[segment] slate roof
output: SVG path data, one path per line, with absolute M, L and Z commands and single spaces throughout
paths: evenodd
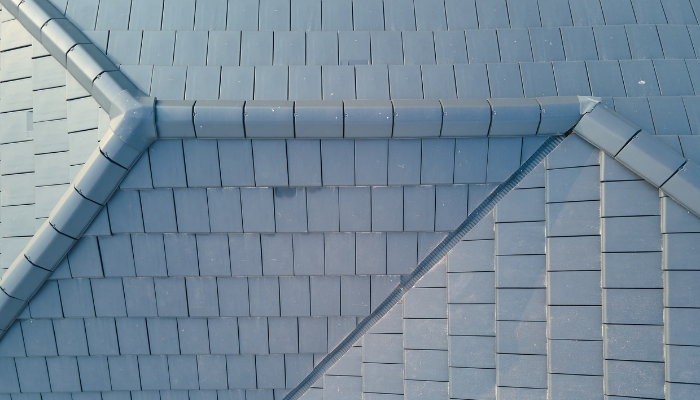
M 576 130 L 605 153 L 572 134 L 566 140 L 436 265 L 375 325 L 311 386 L 303 398 L 465 398 L 583 397 L 697 398 L 697 292 L 695 264 L 698 218 L 656 188 L 673 175 L 677 186 L 666 185 L 669 194 L 694 211 L 692 163 L 700 150 L 695 134 L 694 41 L 697 26 L 691 1 L 602 2 L 544 2 L 517 2 L 295 1 L 291 2 L 139 1 L 99 1 L 54 3 L 145 92 L 160 99 L 290 100 L 527 97 L 551 95 L 594 95 L 656 136 L 654 140 L 626 124 Z M 434 247 L 539 148 L 544 139 L 527 129 L 501 137 L 379 139 L 269 139 L 278 127 L 251 139 L 183 139 L 183 128 L 158 118 L 159 135 L 179 138 L 155 142 L 134 166 L 108 204 L 0 342 L 0 386 L 13 398 L 40 397 L 263 399 L 283 398 L 381 302 Z M 27 79 L 28 54 L 42 48 L 38 43 L 5 45 L 22 27 L 3 10 L 1 98 L 18 83 L 36 83 L 51 58 L 34 55 L 35 78 Z M 66 119 L 78 134 L 99 131 L 101 153 L 82 159 L 94 168 L 102 157 L 123 169 L 127 157 L 108 146 L 118 140 L 125 149 L 139 145 L 114 121 L 129 121 L 118 111 L 98 109 L 98 124 Z M 40 143 L 40 136 L 13 137 L 3 128 L 3 181 L 9 182 L 28 157 L 5 158 L 19 144 Z M 185 116 L 198 136 L 197 103 L 159 103 L 160 115 Z M 36 90 L 22 102 L 18 120 L 34 107 L 32 129 L 37 130 L 43 91 Z M 108 109 L 118 103 L 103 82 L 95 81 L 95 101 Z M 110 67 L 104 62 L 100 71 L 66 65 L 84 84 Z M 31 201 L 27 182 L 20 190 L 4 190 L 2 214 L 18 219 L 4 196 L 17 193 Z M 81 102 L 68 102 L 79 115 L 96 103 L 82 91 Z M 73 187 L 86 199 L 97 202 L 83 175 Z M 21 235 L 3 229 L 2 249 Z M 58 110 L 63 98 L 52 99 L 43 105 Z M 65 222 L 56 231 L 77 228 Z

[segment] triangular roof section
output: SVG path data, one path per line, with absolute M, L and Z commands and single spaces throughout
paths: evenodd
M 298 101 L 159 101 L 145 95 L 93 44 L 47 0 L 0 0 L 2 4 L 83 86 L 110 116 L 110 129 L 54 210 L 0 281 L 0 336 L 4 334 L 31 298 L 84 232 L 141 154 L 158 138 L 369 138 L 560 135 L 573 131 L 620 162 L 695 214 L 700 216 L 700 166 L 684 158 L 660 141 L 590 97 L 556 97 L 529 99 L 394 100 Z M 463 224 L 437 247 L 385 302 L 397 301 L 429 268 L 431 263 L 449 250 L 449 244 L 499 200 L 532 164 L 528 161 L 471 214 Z M 552 136 L 533 157 L 550 152 L 561 140 L 561 136 Z M 366 320 L 368 326 L 376 318 L 373 313 Z

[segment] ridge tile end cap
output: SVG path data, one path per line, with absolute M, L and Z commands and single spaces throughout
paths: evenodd
M 692 161 L 687 161 L 685 165 L 678 170 L 678 172 L 665 182 L 661 189 L 665 193 L 700 218 L 700 166 Z
M 157 135 L 155 119 L 155 98 L 146 96 L 139 92 L 135 93 L 132 90 L 124 89 L 113 99 L 109 114 L 110 118 L 110 128 L 126 143 L 140 151 L 144 151 L 151 143 L 157 139 Z

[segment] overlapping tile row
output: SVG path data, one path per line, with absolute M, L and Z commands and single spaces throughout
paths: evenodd
M 697 324 L 700 306 L 697 301 L 699 269 L 695 260 L 700 230 L 700 220 L 694 215 L 668 197 L 661 197 L 661 225 L 663 256 L 662 264 L 664 277 L 664 355 L 666 362 L 665 378 L 667 396 L 673 398 L 695 397 L 700 395 L 700 372 L 697 366 L 698 349 L 700 345 Z
M 551 0 L 506 1 L 470 0 L 466 1 L 398 0 L 291 1 L 287 0 L 260 1 L 242 0 L 170 0 L 165 2 L 149 0 L 134 4 L 111 0 L 52 0 L 56 7 L 83 30 L 129 29 L 134 30 L 238 30 L 255 31 L 284 30 L 290 31 L 397 30 L 430 31 L 497 28 L 548 27 L 635 24 L 696 24 L 697 3 L 691 0 L 619 1 L 595 1 L 577 0 L 563 3 Z
M 494 215 L 495 227 L 494 255 L 495 261 L 495 273 L 483 274 L 484 283 L 476 283 L 475 287 L 484 288 L 475 293 L 488 293 L 488 298 L 495 298 L 495 326 L 496 346 L 495 350 L 496 384 L 495 388 L 498 398 L 545 397 L 548 388 L 547 375 L 546 311 L 545 276 L 545 207 L 544 168 L 540 166 L 528 176 L 527 180 L 501 200 L 496 207 Z M 568 144 L 566 140 L 555 152 Z M 486 285 L 493 282 L 493 288 Z
M 98 143 L 98 138 L 108 129 L 99 115 L 106 115 L 92 98 L 80 85 L 7 11 L 3 11 L 1 53 L 4 60 L 0 69 L 0 88 L 3 100 L 0 106 L 0 122 L 3 126 L 0 148 L 3 154 L 2 180 L 4 188 L 2 199 L 2 211 L 5 222 L 0 246 L 3 254 L 0 269 L 4 272 L 48 216 L 75 177 Z
M 573 135 L 547 158 L 546 184 L 547 258 L 547 315 L 548 381 L 551 398 L 594 398 L 603 396 L 603 334 L 601 330 L 602 319 L 600 209 L 601 201 L 599 150 Z
M 121 184 L 121 189 L 246 187 L 285 187 L 356 186 L 475 184 L 502 182 L 525 161 L 524 154 L 529 154 L 546 139 L 539 137 L 511 138 L 468 138 L 450 139 L 446 138 L 391 140 L 283 140 L 160 140 L 153 144 L 146 155 L 140 159 Z
M 563 61 L 685 59 L 696 59 L 695 47 L 700 39 L 700 31 L 697 25 L 626 25 L 617 26 L 478 29 L 412 32 L 407 30 L 386 32 L 374 30 L 350 31 L 273 31 L 257 32 L 234 30 L 195 30 L 131 31 L 117 30 L 90 32 L 99 47 L 116 63 L 135 71 L 134 66 L 220 67 L 224 66 L 261 67 L 260 74 L 269 74 L 269 66 L 327 66 L 332 71 L 338 71 L 337 66 L 396 65 L 438 65 L 498 63 L 522 63 Z
M 606 395 L 664 398 L 664 360 L 670 368 L 673 360 L 663 358 L 663 302 L 664 284 L 661 272 L 662 240 L 660 230 L 660 204 L 658 190 L 632 173 L 606 154 L 602 154 L 601 177 L 601 217 L 604 350 L 605 364 L 604 390 Z

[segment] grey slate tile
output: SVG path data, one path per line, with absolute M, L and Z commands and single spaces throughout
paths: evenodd
M 355 65 L 355 89 L 357 99 L 384 100 L 389 100 L 389 90 L 388 67 L 384 65 Z
M 310 300 L 309 277 L 280 277 L 279 280 L 280 316 L 310 316 Z
M 241 354 L 268 354 L 269 350 L 268 341 L 268 331 L 267 318 L 238 318 L 239 330 L 240 350 Z
M 499 47 L 501 59 L 502 62 L 508 63 L 532 61 L 532 52 L 530 47 L 529 36 L 527 29 L 514 28 L 516 29 L 497 29 Z
M 535 61 L 565 61 L 564 48 L 562 43 L 561 34 L 558 28 L 549 27 L 541 28 L 536 27 L 529 30 L 534 62 Z M 544 18 L 543 18 L 543 26 L 550 26 L 545 23 Z M 548 4 L 548 6 L 552 6 L 554 4 Z
M 502 199 L 495 211 L 494 217 L 497 223 L 510 222 L 522 222 L 541 221 L 545 219 L 544 210 L 545 190 L 540 188 L 535 188 L 531 189 L 524 189 L 512 191 Z
M 454 70 L 452 65 L 429 65 L 431 64 L 421 66 L 424 96 L 425 99 L 456 99 L 456 83 L 454 75 Z
M 208 323 L 210 348 L 211 354 L 237 354 L 239 350 L 237 318 L 209 318 Z
M 153 73 L 151 85 L 151 95 L 168 100 L 184 100 L 186 81 L 186 66 L 173 66 L 167 65 L 163 66 L 157 65 L 153 69 Z
M 587 72 L 586 71 L 586 65 L 582 62 L 554 62 L 553 65 L 557 87 L 557 91 L 560 96 L 575 95 L 575 93 L 579 93 L 590 94 L 590 89 Z
M 194 23 L 195 1 L 189 0 L 169 0 L 164 3 L 163 10 L 163 29 L 178 30 L 192 30 Z
M 321 180 L 320 140 L 293 140 L 287 142 L 287 153 L 289 173 L 289 182 L 290 186 L 321 186 Z
M 548 170 L 546 176 L 547 181 L 546 200 L 549 203 L 599 200 L 601 196 L 599 179 L 600 167 L 593 165 L 591 166 L 574 168 L 552 169 Z M 556 166 L 558 161 L 554 156 L 548 165 Z M 579 153 L 581 157 L 585 155 Z M 569 162 L 574 161 L 569 158 Z
M 144 318 L 116 318 L 116 325 L 120 354 L 137 355 L 145 355 L 150 353 L 149 348 L 146 321 Z
M 686 27 L 681 25 L 658 25 L 657 29 L 662 48 L 663 48 L 665 58 L 669 59 L 684 58 L 695 58 L 695 55 L 688 31 Z
M 450 336 L 449 341 L 449 346 L 450 350 L 449 355 L 449 365 L 453 367 L 495 368 L 495 341 L 493 337 L 481 336 Z
M 625 26 L 629 46 L 632 58 L 635 59 L 650 59 L 663 58 L 663 53 L 660 41 L 656 27 L 652 25 L 638 25 L 632 24 Z
M 207 188 L 207 195 L 208 205 L 210 212 L 210 226 L 212 232 L 242 232 L 242 221 L 240 201 L 240 190 L 237 188 Z
M 454 185 L 450 186 L 435 186 L 436 194 L 435 231 L 447 231 L 455 229 L 467 216 L 466 208 L 468 196 L 468 185 Z
M 222 355 L 199 355 L 197 358 L 197 363 L 199 378 L 199 385 L 200 389 L 227 389 L 226 357 Z M 210 394 L 215 397 L 216 393 L 213 392 Z M 204 391 L 200 391 L 199 394 L 204 394 Z
M 248 283 L 246 278 L 242 277 L 243 278 L 218 278 L 217 281 L 221 316 L 250 316 L 249 307 Z
M 689 232 L 700 232 L 700 221 L 696 218 L 690 218 L 690 212 L 671 199 L 666 197 L 661 199 L 662 221 L 662 233 Z
M 170 383 L 171 389 L 199 389 L 198 376 L 197 370 L 196 357 L 191 355 L 170 355 L 168 358 L 168 370 L 170 377 Z
M 255 359 L 253 355 L 235 355 L 231 356 L 227 356 L 227 368 L 230 388 L 241 388 L 254 387 L 256 383 L 255 380 Z
M 535 254 L 544 254 L 544 222 L 521 222 L 519 223 L 502 223 L 496 225 L 496 255 L 502 255 Z
M 132 31 L 118 30 L 118 28 L 111 32 L 112 34 L 108 42 L 107 55 L 111 57 L 114 62 L 120 64 L 131 64 L 135 65 L 139 63 L 141 44 L 143 33 L 138 31 Z
M 693 298 L 693 293 L 697 290 L 698 282 L 698 271 L 665 271 L 664 278 L 665 285 L 668 289 L 665 293 L 664 303 L 666 307 L 697 307 L 697 300 Z
M 327 328 L 327 318 L 323 317 L 312 317 L 308 318 L 298 318 L 299 328 L 299 353 L 324 353 L 328 351 L 327 337 L 328 333 Z
M 81 355 L 88 355 L 87 341 L 85 331 L 84 323 L 82 319 L 67 318 L 54 321 L 54 332 L 56 339 L 58 354 L 62 356 Z
M 240 66 L 261 66 L 272 65 L 273 51 L 273 35 L 271 31 L 267 32 L 263 31 L 263 32 L 243 30 L 241 38 L 241 47 Z
M 593 30 L 585 24 L 581 24 L 585 26 L 567 27 L 563 27 L 561 30 L 562 40 L 564 44 L 564 51 L 566 54 L 566 59 L 570 61 L 579 61 L 594 60 L 598 58 L 598 54 L 596 50 L 595 40 L 593 38 Z M 579 5 L 584 2 L 578 1 Z
M 405 65 L 422 65 L 435 64 L 435 57 L 434 42 L 432 32 L 425 32 L 420 30 L 416 32 L 408 31 L 402 32 L 403 45 L 404 61 Z M 436 5 L 431 8 L 437 11 Z M 423 22 L 418 19 L 417 23 Z M 426 13 L 422 13 L 424 16 Z
M 689 345 L 698 346 L 697 334 L 698 330 L 697 319 L 698 310 L 694 309 L 666 308 L 665 313 L 666 322 L 665 339 L 667 344 Z
M 356 326 L 357 320 L 355 317 L 328 317 L 328 345 L 329 349 L 335 348 Z M 360 349 L 356 348 L 352 350 L 351 359 L 350 367 L 355 368 L 359 367 L 359 361 L 361 360 Z M 356 372 L 354 375 L 358 375 Z
M 502 182 L 514 172 L 520 166 L 519 155 L 521 152 L 522 142 L 521 138 L 489 138 L 488 155 L 489 162 L 487 166 L 486 182 Z M 478 203 L 473 206 L 476 207 Z
M 280 295 L 279 282 L 277 277 L 250 277 L 248 279 L 250 306 L 250 314 L 255 317 L 268 316 L 280 316 Z
M 371 31 L 372 65 L 380 65 L 384 64 L 388 65 L 395 64 L 403 64 L 403 50 L 401 32 L 388 30 L 384 31 Z
M 257 66 L 255 69 L 254 99 L 259 100 L 287 100 L 288 96 L 288 68 L 285 66 L 281 66 Z
M 69 253 L 68 258 L 72 277 L 99 277 L 103 276 L 100 254 L 97 242 L 97 238 L 93 237 L 86 237 L 79 240 L 73 250 Z
M 208 40 L 207 65 L 224 66 L 236 66 L 239 64 L 240 50 L 240 39 L 241 35 L 239 31 L 225 31 L 221 30 L 210 30 Z M 210 9 L 205 8 L 208 12 Z
M 310 278 L 311 302 L 311 316 L 327 316 L 340 315 L 340 278 L 329 276 L 313 276 Z
M 370 232 L 356 233 L 356 273 L 361 274 L 382 274 L 386 273 L 387 256 L 386 237 L 386 233 Z
M 500 62 L 500 59 L 498 51 L 496 30 L 492 29 L 467 29 L 465 32 L 467 45 L 469 62 L 472 63 L 495 63 Z
M 202 317 L 219 316 L 219 308 L 216 287 L 216 279 L 213 277 L 187 277 L 186 281 L 189 315 L 195 317 Z
M 454 272 L 483 271 L 494 271 L 494 240 L 478 240 L 476 241 L 465 241 L 458 243 L 448 255 L 448 272 Z
M 144 316 L 146 317 L 157 316 L 157 311 L 153 278 L 146 278 L 141 277 L 137 278 L 123 278 L 124 293 L 126 302 L 127 316 L 134 317 Z
M 454 154 L 455 142 L 451 139 L 422 139 L 422 156 L 421 179 L 421 184 L 441 184 L 453 182 L 454 168 Z
M 227 17 L 228 25 L 228 29 L 245 30 L 258 30 L 258 10 L 259 6 L 257 2 L 246 0 L 241 1 L 234 1 L 229 5 Z
M 421 81 L 421 73 L 420 66 L 416 65 L 389 65 L 390 98 L 395 99 L 422 99 L 424 96 Z
M 547 239 L 547 258 L 548 268 L 550 271 L 559 270 L 599 270 L 601 267 L 601 257 L 599 253 L 600 245 L 600 236 L 580 236 L 578 237 L 552 237 Z
M 661 245 L 660 240 L 660 236 L 656 232 L 660 223 L 659 217 L 653 216 L 646 216 L 644 217 L 626 217 L 604 218 L 602 221 L 603 242 L 602 251 L 609 252 L 659 251 Z M 619 239 L 621 232 L 625 232 L 626 239 L 623 244 Z
M 662 325 L 662 291 L 657 289 L 606 289 L 603 294 L 603 321 L 608 323 Z
M 524 95 L 526 97 L 555 96 L 556 94 L 556 88 L 554 80 L 554 76 L 552 67 L 550 63 L 521 63 L 521 72 Z
M 51 389 L 57 392 L 61 392 L 80 391 L 80 382 L 78 370 L 77 361 L 75 357 L 52 357 L 46 359 L 48 372 L 51 383 Z
M 668 378 L 666 379 L 677 381 L 697 384 L 700 379 L 698 379 L 699 373 L 697 365 L 694 365 L 693 361 L 697 356 L 699 350 L 695 347 L 690 347 L 686 348 L 677 346 L 666 346 L 666 354 L 669 364 L 673 363 L 673 366 L 670 366 L 666 373 Z
M 195 9 L 195 15 L 194 26 L 195 30 L 205 30 L 214 31 L 226 29 L 226 21 L 227 1 L 221 0 L 210 0 L 200 4 L 200 7 Z
M 175 32 L 168 30 L 145 30 L 141 44 L 141 54 L 140 62 L 145 65 L 162 65 L 160 66 L 172 65 L 175 42 Z
M 262 260 L 260 238 L 260 234 L 231 234 L 229 237 L 229 245 L 231 257 L 232 275 L 262 275 Z
M 276 232 L 303 232 L 307 231 L 306 205 L 306 192 L 304 188 L 274 188 Z
M 501 320 L 532 321 L 546 321 L 545 312 L 545 289 L 498 289 L 496 295 L 496 303 L 500 305 L 496 308 L 496 319 Z
M 135 270 L 133 257 L 131 240 L 129 235 L 116 235 L 112 236 L 106 236 L 99 239 L 100 254 L 103 260 L 102 265 L 103 270 L 106 277 L 114 276 L 118 277 L 131 276 L 135 276 Z
M 207 194 L 205 189 L 201 188 L 192 188 L 190 189 L 175 189 L 173 193 L 174 197 L 178 231 L 186 233 L 203 232 L 210 232 L 207 202 Z
M 513 2 L 507 2 L 508 16 L 511 28 L 520 28 L 537 27 L 541 25 L 539 12 L 536 0 L 525 0 L 527 1 Z
M 625 30 L 623 26 L 604 25 L 602 26 L 594 26 L 593 30 L 595 35 L 598 54 L 600 60 L 622 60 L 631 58 Z
M 20 323 L 22 327 L 20 335 L 24 337 L 24 346 L 27 356 L 56 356 L 57 352 L 56 343 L 54 337 L 52 321 L 48 320 L 24 320 Z
M 389 31 L 410 31 L 416 29 L 415 21 L 414 6 L 405 0 L 389 0 L 384 5 L 384 13 L 385 29 Z
M 618 61 L 587 61 L 586 64 L 591 87 L 591 91 L 594 96 L 625 96 L 625 91 Z
M 355 275 L 355 235 L 352 233 L 324 233 L 325 255 L 325 273 L 329 275 Z
M 692 85 L 688 74 L 688 70 L 684 61 L 680 60 L 654 60 L 654 66 L 662 95 L 667 96 L 693 95 Z
M 167 272 L 165 251 L 163 235 L 157 234 L 146 234 L 144 235 L 135 235 L 132 244 L 132 248 L 134 256 L 134 262 L 137 276 L 166 276 Z
M 434 229 L 435 211 L 435 186 L 427 186 L 408 186 L 404 188 L 404 230 L 411 231 L 431 231 Z
M 149 189 L 153 187 L 151 172 L 150 161 L 147 153 L 144 153 L 139 159 L 129 172 L 120 185 L 120 188 L 125 189 L 143 189 L 141 188 Z
M 292 235 L 286 234 L 269 234 L 261 236 L 263 275 L 293 275 L 293 262 Z
M 363 31 L 356 32 L 350 31 L 339 32 L 338 35 L 339 61 L 340 65 L 355 65 L 370 64 L 370 37 L 369 32 Z
M 455 162 L 454 183 L 482 183 L 486 181 L 488 146 L 488 138 L 458 138 L 455 143 Z
M 239 67 L 233 66 L 223 66 L 221 73 L 220 99 L 225 100 L 253 100 L 254 75 L 254 68 L 251 66 L 243 66 Z
M 268 322 L 269 326 L 269 339 L 270 353 L 276 354 L 287 353 L 298 353 L 298 324 L 296 318 L 286 317 L 279 318 L 269 318 Z
M 549 318 L 548 335 L 549 339 L 571 339 L 598 340 L 602 340 L 600 327 L 602 319 L 601 312 L 601 307 L 595 306 L 552 306 L 548 308 Z
M 273 190 L 270 188 L 243 188 L 241 191 L 241 197 L 243 221 L 243 230 L 246 232 L 274 232 L 274 217 Z
M 126 317 L 126 312 L 123 289 L 121 279 L 117 278 L 109 278 L 105 279 L 95 279 L 91 281 L 92 290 L 100 294 L 94 298 L 95 310 L 96 316 L 101 317 Z
M 496 369 L 460 368 L 450 368 L 450 380 L 453 384 L 450 387 L 450 396 L 465 397 L 465 398 L 474 397 L 495 397 L 496 383 Z
M 497 256 L 497 263 L 496 286 L 499 288 L 536 288 L 545 286 L 545 257 L 540 255 L 528 255 L 526 256 Z
M 447 350 L 447 319 L 404 319 L 404 349 Z
M 369 0 L 353 0 L 353 28 L 357 31 L 384 31 L 384 17 L 383 4 Z
M 187 184 L 185 172 L 185 168 L 184 155 L 181 141 L 177 140 L 161 140 L 154 143 L 149 149 L 149 156 L 151 161 L 152 169 L 153 184 L 155 188 L 162 187 L 168 188 L 177 187 L 185 187 Z
M 434 41 L 436 60 L 438 64 L 466 64 L 468 61 L 466 47 L 466 41 L 464 33 L 460 31 L 447 31 L 445 32 L 439 31 L 434 32 Z
M 473 65 L 471 64 L 455 65 L 455 76 L 457 88 L 457 94 L 458 98 L 473 98 L 482 99 L 490 97 L 490 93 L 485 64 L 474 63 Z
M 358 185 L 387 185 L 387 172 L 388 140 L 355 140 L 355 183 Z
M 405 140 L 395 140 L 389 141 L 388 170 L 388 183 L 393 185 L 400 184 L 408 185 L 420 183 L 420 170 L 421 148 L 421 141 L 416 139 L 407 139 Z
M 178 318 L 177 320 L 178 332 L 180 344 L 180 354 L 209 354 L 209 346 L 207 320 L 199 318 Z
M 255 181 L 258 186 L 287 186 L 287 150 L 285 140 L 253 140 L 253 157 L 255 169 Z
M 559 271 L 548 273 L 548 305 L 601 305 L 600 274 L 596 271 Z
M 14 363 L 16 367 L 17 376 L 19 381 L 19 387 L 22 392 L 35 392 L 39 391 L 50 392 L 50 387 L 49 378 L 47 370 L 46 361 L 44 357 L 33 357 L 29 358 L 17 358 Z M 4 368 L 10 375 L 10 385 L 13 386 L 11 381 L 13 373 L 11 364 Z
M 80 375 L 81 386 L 84 391 L 95 391 L 110 390 L 110 381 L 107 358 L 106 356 L 92 356 L 90 357 L 78 357 L 78 364 Z
M 497 321 L 497 328 L 498 335 L 496 339 L 496 348 L 498 353 L 522 354 L 543 355 L 547 355 L 546 322 L 501 321 Z M 556 355 L 553 351 L 552 358 Z
M 189 139 L 191 140 L 183 140 L 183 145 L 186 167 L 188 187 L 215 187 L 220 186 L 221 182 L 219 167 L 217 141 Z M 197 99 L 204 99 L 200 95 Z
M 567 5 L 556 1 L 548 0 L 546 1 L 540 0 L 538 1 L 540 8 L 540 15 L 542 22 L 542 26 L 548 27 L 553 26 L 570 26 L 572 23 L 570 9 Z
M 634 395 L 654 397 L 658 396 L 663 397 L 663 363 L 644 363 L 624 361 L 607 360 L 605 363 L 606 379 L 604 381 L 604 390 L 611 395 L 616 395 L 625 396 Z
M 398 275 L 376 275 L 371 277 L 371 294 L 370 292 L 372 312 L 374 311 L 396 288 L 399 283 L 400 279 Z
M 169 277 L 167 278 L 154 278 L 156 297 L 156 303 L 158 311 L 158 315 L 162 317 L 188 316 L 187 305 L 187 300 L 184 277 Z
M 549 236 L 566 236 L 597 235 L 600 231 L 600 221 L 599 217 L 600 207 L 600 202 L 596 201 L 586 201 L 584 202 L 560 203 L 551 203 L 546 206 L 547 218 L 547 231 Z
M 323 188 L 308 188 L 307 193 L 308 225 L 309 231 L 338 231 L 339 227 L 338 188 L 331 188 L 325 187 Z
M 3 342 L 0 345 L 0 355 L 3 357 L 21 357 L 26 355 L 22 331 L 20 323 L 14 323 L 5 333 Z
M 647 60 L 625 60 L 620 62 L 623 77 L 626 90 L 628 95 L 642 97 L 660 95 L 659 88 L 656 79 L 657 74 L 654 70 L 654 64 Z
M 251 140 L 220 140 L 218 143 L 222 185 L 225 186 L 255 186 Z
M 199 269 L 197 259 L 197 247 L 195 235 L 167 234 L 163 238 L 165 246 L 165 251 L 168 270 L 168 276 L 176 276 L 199 275 Z
M 387 262 L 386 263 L 387 273 L 392 274 L 406 274 L 412 272 L 418 263 L 418 234 L 411 232 L 387 232 L 386 243 Z
M 337 32 L 328 31 L 324 32 L 311 31 L 306 33 L 306 65 L 338 65 L 338 49 Z
M 228 236 L 220 234 L 215 234 L 211 235 L 197 235 L 197 245 L 200 274 L 208 276 L 212 275 L 217 276 L 225 276 L 230 275 L 230 259 L 228 249 Z
M 659 326 L 631 325 L 615 325 L 609 324 L 604 326 L 605 332 L 604 352 L 606 359 L 624 360 L 633 361 L 652 361 L 663 362 L 663 346 L 659 344 L 663 342 L 663 327 Z
M 648 98 L 619 97 L 614 99 L 615 105 L 615 111 L 624 117 L 627 118 L 647 132 L 654 132 L 654 125 L 649 107 Z
M 546 356 L 538 355 L 497 354 L 497 382 L 499 386 L 523 387 L 538 388 L 546 388 L 547 384 L 546 364 L 547 360 Z
M 372 187 L 372 231 L 403 231 L 403 191 L 401 187 Z
M 137 390 L 141 389 L 138 364 L 136 356 L 109 356 L 108 360 L 111 382 L 111 388 L 114 390 Z
M 94 316 L 94 309 L 92 299 L 92 294 L 89 279 L 63 279 L 58 281 L 61 298 L 61 303 L 63 307 L 63 312 L 65 317 L 89 317 Z
M 339 191 L 340 230 L 345 232 L 348 231 L 371 231 L 371 214 L 370 191 L 370 187 L 340 187 Z
M 143 221 L 139 193 L 136 191 L 117 191 L 112 197 L 107 205 L 108 212 L 110 215 L 112 233 L 138 233 L 143 232 Z
M 147 390 L 170 389 L 170 383 L 168 375 L 168 358 L 165 356 L 138 356 L 139 368 L 139 372 L 141 376 L 141 389 Z
M 601 212 L 601 217 L 653 215 L 660 215 L 660 204 L 658 198 L 658 190 L 644 181 L 623 181 L 619 182 L 603 182 L 602 189 L 603 198 Z
M 341 308 L 341 315 L 350 316 L 355 315 L 362 316 L 369 315 L 370 311 L 370 276 L 365 275 L 363 276 L 345 276 L 341 277 L 341 298 L 340 302 Z

